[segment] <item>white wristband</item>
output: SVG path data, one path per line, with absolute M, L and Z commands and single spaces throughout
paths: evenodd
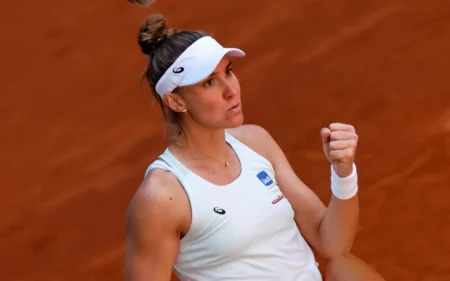
M 350 199 L 355 196 L 358 191 L 358 176 L 356 166 L 353 162 L 353 167 L 351 175 L 344 178 L 339 177 L 336 173 L 332 164 L 331 167 L 331 188 L 333 195 L 339 199 L 344 200 Z

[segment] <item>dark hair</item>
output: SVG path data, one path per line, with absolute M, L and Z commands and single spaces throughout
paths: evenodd
M 175 125 L 176 129 L 175 135 L 180 135 L 183 131 L 180 121 L 179 114 L 165 107 L 160 96 L 156 92 L 155 88 L 156 84 L 165 72 L 174 62 L 178 57 L 182 53 L 192 44 L 199 39 L 208 35 L 202 31 L 184 31 L 173 28 L 168 28 L 166 18 L 160 14 L 154 14 L 147 18 L 144 24 L 141 26 L 138 38 L 138 42 L 143 53 L 149 56 L 148 65 L 145 72 L 145 77 L 148 81 L 154 96 L 161 106 L 166 123 L 171 122 L 167 125 Z M 140 0 L 128 0 L 134 3 L 138 2 L 142 4 L 146 4 L 150 1 Z

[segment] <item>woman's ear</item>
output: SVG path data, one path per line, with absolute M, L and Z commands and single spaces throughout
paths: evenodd
M 177 94 L 173 93 L 166 93 L 163 97 L 163 102 L 165 105 L 166 106 L 172 110 L 172 111 L 181 113 L 182 112 L 186 109 L 186 105 L 185 102 L 181 96 Z

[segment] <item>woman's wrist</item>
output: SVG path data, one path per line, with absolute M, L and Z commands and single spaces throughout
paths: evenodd
M 343 178 L 338 176 L 332 165 L 331 166 L 331 188 L 333 195 L 339 199 L 344 200 L 350 199 L 356 195 L 358 191 L 358 176 L 356 166 L 353 162 L 352 167 L 352 173 L 348 176 Z

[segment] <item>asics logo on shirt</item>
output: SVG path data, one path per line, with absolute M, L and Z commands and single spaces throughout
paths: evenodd
M 220 215 L 224 215 L 226 212 L 226 211 L 220 208 L 216 207 L 212 210 L 214 210 L 214 212 Z

